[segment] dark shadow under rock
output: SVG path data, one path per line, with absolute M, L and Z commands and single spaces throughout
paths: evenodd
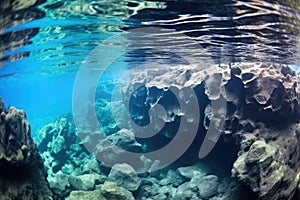
M 19 199 L 26 200 L 45 200 L 52 199 L 52 193 L 48 186 L 46 179 L 46 175 L 43 164 L 36 145 L 31 137 L 30 130 L 30 126 L 27 120 L 24 112 L 13 107 L 5 108 L 2 100 L 0 97 L 0 200 L 15 200 Z

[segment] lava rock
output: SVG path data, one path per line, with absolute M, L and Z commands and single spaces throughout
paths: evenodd
M 93 190 L 97 184 L 104 183 L 106 177 L 102 175 L 102 176 L 98 174 L 82 174 L 84 175 L 73 176 L 69 176 L 68 180 L 71 186 L 73 187 L 77 190 L 81 190 L 85 191 L 89 190 Z
M 95 190 L 93 191 L 73 191 L 71 192 L 69 198 L 68 196 L 67 200 L 82 200 L 80 199 L 85 200 L 106 200 L 106 198 L 102 195 L 100 190 Z
M 219 183 L 219 178 L 217 176 L 213 175 L 207 175 L 202 178 L 198 186 L 199 190 L 199 194 L 201 198 L 206 199 L 207 199 L 217 194 Z
M 187 179 L 191 179 L 195 176 L 197 175 L 198 176 L 202 176 L 206 175 L 206 172 L 205 172 L 199 167 L 195 165 L 191 165 L 193 166 L 179 167 L 177 170 L 178 173 L 182 176 L 186 177 Z
M 52 193 L 46 180 L 46 173 L 36 145 L 31 137 L 30 126 L 28 122 L 24 111 L 18 110 L 14 107 L 5 108 L 2 100 L 0 97 L 0 187 L 2 188 L 0 192 L 0 199 L 6 200 L 25 199 L 48 199 L 53 197 Z
M 121 164 L 115 164 L 112 168 L 110 173 L 109 174 L 108 178 L 109 180 L 114 182 L 119 186 L 123 187 L 129 190 L 130 191 L 134 191 L 138 189 L 140 185 L 141 181 L 136 171 L 129 165 L 125 163 Z
M 101 192 L 103 196 L 107 199 L 111 199 L 126 200 L 134 200 L 134 198 L 131 192 L 122 187 L 118 186 L 116 183 L 108 181 L 106 181 L 101 187 Z
M 263 199 L 286 199 L 290 198 L 295 191 L 299 182 L 299 178 L 296 174 L 290 167 L 286 165 L 283 155 L 279 148 L 267 143 L 263 140 L 260 140 L 253 142 L 248 151 L 246 151 L 240 155 L 234 164 L 232 171 L 233 176 L 245 184 L 250 186 L 250 187 L 253 192 L 258 193 L 258 196 Z
M 176 187 L 177 187 L 188 180 L 185 176 L 183 176 L 179 173 L 178 173 L 177 169 L 176 171 L 171 169 L 169 170 L 168 170 L 166 178 L 165 178 L 159 182 L 162 184 L 162 185 L 165 185 L 170 184 Z M 163 184 L 162 183 L 162 182 L 166 182 L 164 183 Z

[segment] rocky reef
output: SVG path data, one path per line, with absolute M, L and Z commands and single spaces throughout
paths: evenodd
M 190 166 L 168 168 L 151 173 L 139 173 L 122 158 L 122 152 L 114 151 L 113 147 L 105 145 L 107 140 L 111 140 L 114 144 L 121 145 L 125 149 L 131 148 L 137 150 L 141 149 L 141 144 L 134 140 L 133 133 L 126 129 L 122 129 L 116 133 L 109 136 L 97 145 L 94 154 L 100 154 L 99 146 L 102 146 L 102 154 L 117 163 L 110 168 L 97 160 L 95 156 L 87 154 L 83 144 L 86 141 L 80 141 L 71 118 L 64 116 L 53 123 L 46 125 L 40 132 L 38 140 L 40 151 L 49 175 L 47 179 L 54 194 L 56 199 L 101 199 L 105 200 L 114 199 L 122 199 L 126 200 L 137 199 L 204 199 L 215 199 L 233 196 L 242 191 L 233 179 L 219 177 L 206 169 L 198 163 Z M 64 145 L 60 145 L 61 136 L 65 140 Z M 57 144 L 56 148 L 51 144 Z
M 0 199 L 7 200 L 24 199 L 33 200 L 52 199 L 52 193 L 46 179 L 46 174 L 42 160 L 40 156 L 36 145 L 31 137 L 30 126 L 26 118 L 25 112 L 14 107 L 5 108 L 2 99 L 0 98 L 0 152 L 0 185 L 1 189 L 0 194 Z
M 229 65 L 218 65 L 203 69 L 178 66 L 173 69 L 161 67 L 157 70 L 150 68 L 141 70 L 135 69 L 130 75 L 128 83 L 125 78 L 116 88 L 122 91 L 117 101 L 111 101 L 110 93 L 115 90 L 110 85 L 108 89 L 100 86 L 95 106 L 100 124 L 105 128 L 101 131 L 82 132 L 78 133 L 71 116 L 65 116 L 46 126 L 40 131 L 39 149 L 49 174 L 48 179 L 51 188 L 58 199 L 163 199 L 202 199 L 206 200 L 237 199 L 257 199 L 274 200 L 299 198 L 300 145 L 299 118 L 299 89 L 297 75 L 289 66 L 266 63 L 237 63 Z M 162 168 L 159 164 L 161 160 L 147 156 L 149 151 L 157 151 L 173 140 L 183 140 L 193 134 L 191 130 L 196 130 L 193 143 L 179 143 L 178 149 L 187 149 L 172 165 Z M 215 144 L 209 153 L 201 159 L 198 156 L 203 144 Z M 142 136 L 151 132 L 155 131 L 156 135 L 148 138 Z M 128 157 L 128 152 L 138 153 L 136 158 Z M 196 124 L 198 129 L 189 129 Z M 178 138 L 178 129 L 182 132 Z M 199 106 L 198 111 L 194 106 Z M 176 154 L 175 150 L 170 154 Z
M 192 93 L 185 93 L 186 88 L 193 88 L 198 98 L 198 106 L 203 109 L 199 110 L 201 116 L 196 139 L 200 142 L 191 148 L 201 150 L 201 144 L 215 144 L 215 149 L 222 148 L 220 140 L 225 143 L 230 141 L 239 149 L 232 167 L 232 176 L 242 185 L 249 187 L 249 192 L 257 199 L 291 199 L 296 191 L 299 183 L 299 171 L 300 167 L 299 146 L 299 81 L 294 70 L 286 65 L 267 63 L 236 63 L 227 65 L 219 65 L 202 68 L 177 67 L 173 69 L 161 66 L 159 70 L 152 68 L 134 70 L 130 75 L 129 82 L 124 81 L 122 85 L 124 102 L 130 102 L 131 97 L 137 102 L 144 102 L 133 108 L 129 103 L 127 109 L 131 116 L 137 116 L 135 123 L 150 122 L 148 113 L 158 104 L 164 106 L 166 114 L 161 118 L 164 122 L 176 124 L 176 117 L 181 118 L 189 114 L 188 109 L 182 108 L 172 101 L 174 106 L 165 106 L 164 98 L 168 96 L 168 92 L 172 92 L 179 102 L 185 100 L 187 106 Z M 215 159 L 226 155 L 212 153 L 206 156 Z M 168 138 L 169 137 L 163 130 L 157 133 Z M 196 121 L 195 116 L 191 116 L 187 120 Z M 203 130 L 207 130 L 205 138 Z M 144 88 L 140 90 L 141 84 Z M 215 131 L 210 132 L 211 128 Z

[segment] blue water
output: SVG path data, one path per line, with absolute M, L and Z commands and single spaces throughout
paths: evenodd
M 280 8 L 284 12 L 292 9 L 291 16 L 285 14 L 281 16 L 273 15 L 274 9 L 266 1 L 254 8 L 251 1 L 241 6 L 234 2 L 226 1 L 198 2 L 190 1 L 191 5 L 202 6 L 207 9 L 198 10 L 183 4 L 177 7 L 175 3 L 169 2 L 169 8 L 165 2 L 149 3 L 134 14 L 128 0 L 124 4 L 100 0 L 98 4 L 91 1 L 84 3 L 80 1 L 48 1 L 35 7 L 46 16 L 31 19 L 24 22 L 17 21 L 2 29 L 1 35 L 9 34 L 14 32 L 38 29 L 37 34 L 29 38 L 25 44 L 13 48 L 9 46 L 3 51 L 0 74 L 0 95 L 8 106 L 12 105 L 25 110 L 32 127 L 32 134 L 36 134 L 41 127 L 59 117 L 63 114 L 72 112 L 72 96 L 74 81 L 78 70 L 91 50 L 104 40 L 127 29 L 149 24 L 175 29 L 196 38 L 198 42 L 208 49 L 212 57 L 218 57 L 215 62 L 236 61 L 258 58 L 256 61 L 264 58 L 281 61 L 290 64 L 297 64 L 295 49 L 298 43 L 293 43 L 297 38 L 297 34 L 290 34 L 286 37 L 287 32 L 296 33 L 299 28 L 297 28 L 299 10 L 287 6 Z M 143 55 L 135 54 L 130 62 L 123 59 L 116 61 L 112 71 L 106 73 L 108 79 L 117 79 L 123 74 L 116 69 L 124 69 L 133 65 Z M 246 13 L 254 13 L 261 8 L 265 13 L 261 15 L 254 14 L 252 19 L 241 15 L 236 17 L 233 11 L 237 9 L 245 9 Z M 264 19 L 268 27 L 263 28 L 259 27 L 251 29 L 249 25 L 264 24 Z M 29 56 L 18 58 L 10 59 L 8 58 L 28 53 Z M 236 26 L 236 36 L 232 37 L 233 26 Z M 253 57 L 247 51 L 253 47 Z M 255 40 L 253 35 L 257 35 L 261 40 Z M 108 57 L 115 52 L 107 52 Z M 250 29 L 245 29 L 248 24 Z M 280 53 L 288 55 L 284 57 Z

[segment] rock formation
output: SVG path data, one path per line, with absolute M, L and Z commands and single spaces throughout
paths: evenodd
M 157 70 L 150 68 L 139 70 L 135 70 L 130 74 L 129 83 L 125 79 L 118 85 L 122 90 L 122 100 L 115 104 L 121 117 L 127 115 L 127 120 L 109 122 L 109 126 L 100 137 L 96 137 L 99 132 L 85 133 L 80 141 L 70 117 L 64 117 L 41 130 L 42 138 L 38 144 L 48 169 L 50 186 L 58 195 L 64 191 L 63 197 L 76 198 L 80 196 L 85 197 L 104 199 L 116 198 L 125 199 L 208 199 L 213 200 L 226 199 L 263 199 L 267 200 L 292 199 L 299 189 L 300 149 L 298 82 L 295 72 L 289 66 L 264 63 L 235 63 L 237 64 L 212 66 L 205 69 L 195 68 L 187 69 L 187 66 L 178 66 L 173 69 L 161 67 Z M 191 146 L 188 153 L 181 155 L 180 159 L 185 159 L 192 163 L 198 162 L 199 158 L 195 158 L 203 141 L 208 140 L 216 143 L 215 148 L 204 160 L 215 160 L 211 164 L 224 166 L 218 160 L 230 160 L 230 169 L 226 178 L 217 175 L 214 171 L 206 172 L 196 164 L 184 167 L 174 167 L 141 173 L 127 162 L 126 151 L 143 153 L 160 148 L 171 140 L 180 140 L 191 135 L 190 126 L 185 126 L 183 130 L 184 134 L 179 137 L 175 137 L 179 123 L 195 124 L 199 125 L 196 134 L 195 141 Z M 97 105 L 98 118 L 102 116 L 101 123 L 106 123 L 106 117 L 112 120 L 111 112 L 113 101 L 110 106 L 105 99 L 97 99 Z M 139 138 L 136 124 L 147 127 L 149 123 L 152 130 L 159 130 L 154 138 Z M 190 108 L 191 99 L 196 97 L 198 101 L 200 119 L 195 114 L 195 107 Z M 136 160 L 142 167 L 149 166 L 152 161 L 145 157 L 141 157 Z M 224 154 L 224 144 L 235 146 L 239 151 L 228 152 L 235 155 Z M 84 150 L 83 145 L 89 145 L 89 149 L 94 149 L 95 157 L 91 156 Z M 211 126 L 221 134 L 213 134 L 206 138 Z M 165 108 L 165 113 L 160 110 L 150 111 L 158 104 Z M 163 122 L 164 126 L 159 128 L 152 126 L 153 122 Z M 176 165 L 181 166 L 180 161 L 176 161 Z M 192 88 L 194 93 L 186 89 Z
M 31 137 L 30 126 L 26 118 L 25 112 L 17 109 L 13 107 L 5 108 L 2 100 L 0 97 L 0 172 L 0 187 L 2 188 L 0 192 L 0 199 L 6 200 L 25 199 L 32 200 L 43 199 L 47 200 L 52 198 L 52 193 L 46 180 L 46 173 L 36 145 Z
M 138 107 L 126 107 L 135 123 L 139 124 L 143 118 L 146 123 L 151 123 L 148 115 L 156 104 L 161 104 L 166 110 L 167 115 L 162 115 L 163 122 L 177 124 L 173 116 L 181 117 L 188 114 L 187 110 L 182 110 L 175 101 L 170 101 L 171 105 L 165 106 L 163 99 L 168 95 L 168 91 L 172 91 L 181 102 L 185 97 L 184 89 L 191 86 L 197 94 L 199 106 L 206 108 L 199 111 L 204 118 L 200 120 L 200 127 L 197 133 L 204 135 L 201 125 L 208 130 L 212 126 L 221 133 L 224 141 L 232 140 L 240 150 L 232 170 L 232 176 L 238 180 L 241 184 L 249 187 L 254 196 L 263 199 L 291 199 L 297 188 L 299 181 L 300 157 L 298 124 L 299 118 L 299 81 L 295 72 L 287 65 L 264 63 L 237 63 L 233 64 L 213 66 L 205 68 L 179 66 L 174 69 L 162 66 L 158 70 L 154 67 L 141 70 L 137 69 L 132 72 L 128 82 L 121 83 L 125 105 L 132 97 L 137 102 L 142 101 Z M 218 135 L 211 135 L 207 138 L 213 142 L 218 140 Z M 158 132 L 166 137 L 171 137 L 162 132 Z M 194 121 L 193 116 L 189 120 Z

